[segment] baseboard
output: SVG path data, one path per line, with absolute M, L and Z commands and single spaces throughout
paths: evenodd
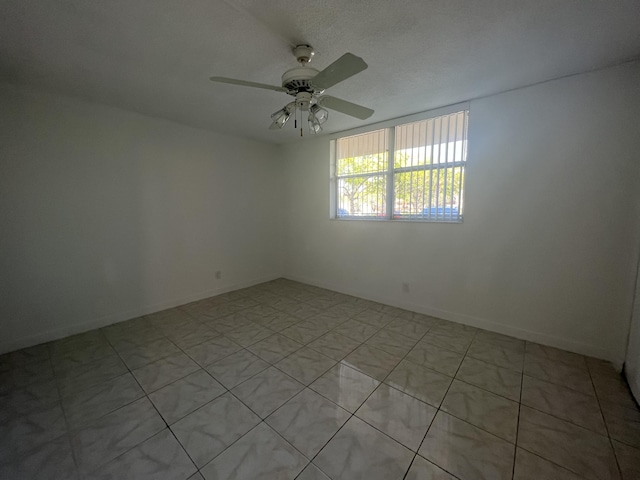
M 619 372 L 622 368 L 624 359 L 614 358 L 608 350 L 600 347 L 571 340 L 543 333 L 510 326 L 487 319 L 456 312 L 448 311 L 406 301 L 399 301 L 394 298 L 379 296 L 372 296 L 365 291 L 335 283 L 323 282 L 308 278 L 292 275 L 284 275 L 284 278 L 358 297 L 378 302 L 435 317 L 503 334 L 580 354 L 610 361 Z
M 225 286 L 220 288 L 189 295 L 122 312 L 115 313 L 85 322 L 77 323 L 63 327 L 49 330 L 39 333 L 0 343 L 0 354 L 60 339 L 69 336 L 100 328 L 141 316 L 146 315 L 192 302 L 266 282 L 283 277 L 278 274 L 254 279 L 247 281 Z

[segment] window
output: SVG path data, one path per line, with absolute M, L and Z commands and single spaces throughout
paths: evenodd
M 463 217 L 463 198 L 467 147 L 468 109 L 452 113 L 356 135 L 339 138 L 335 141 L 333 164 L 332 214 L 335 218 L 350 219 L 361 218 L 387 220 L 411 220 L 449 222 L 461 222 Z

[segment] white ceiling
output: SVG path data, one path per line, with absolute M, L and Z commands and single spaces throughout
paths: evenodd
M 326 134 L 612 64 L 640 56 L 640 0 L 350 0 L 108 0 L 3 0 L 0 6 L 0 78 L 196 126 L 273 143 L 293 142 L 300 137 L 289 124 L 281 131 L 268 131 L 269 115 L 292 99 L 284 93 L 211 83 L 207 78 L 217 75 L 279 85 L 282 72 L 297 65 L 290 49 L 297 43 L 309 43 L 317 50 L 313 65 L 320 70 L 348 51 L 364 58 L 370 68 L 326 92 L 375 109 L 375 115 L 364 122 L 333 111 L 325 127 Z

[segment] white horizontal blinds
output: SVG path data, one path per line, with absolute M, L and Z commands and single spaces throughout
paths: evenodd
M 338 139 L 336 143 L 336 193 L 337 217 L 385 218 L 386 214 L 386 196 L 388 169 L 388 129 L 383 129 L 363 134 Z
M 468 110 L 454 113 L 395 127 L 394 182 L 394 219 L 421 219 L 435 221 L 459 222 L 462 220 L 464 167 L 466 160 L 467 128 Z

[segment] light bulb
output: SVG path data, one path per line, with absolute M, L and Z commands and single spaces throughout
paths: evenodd
M 270 127 L 270 129 L 281 129 L 287 122 L 291 116 L 292 111 L 295 107 L 295 103 L 290 103 L 281 109 L 271 115 L 273 122 Z
M 310 113 L 314 115 L 320 125 L 324 124 L 328 118 L 328 111 L 317 104 L 313 104 L 309 109 Z
M 308 122 L 310 131 L 313 134 L 317 134 L 321 132 L 322 131 L 322 127 L 319 122 L 317 118 L 314 115 L 310 114 L 308 118 Z

